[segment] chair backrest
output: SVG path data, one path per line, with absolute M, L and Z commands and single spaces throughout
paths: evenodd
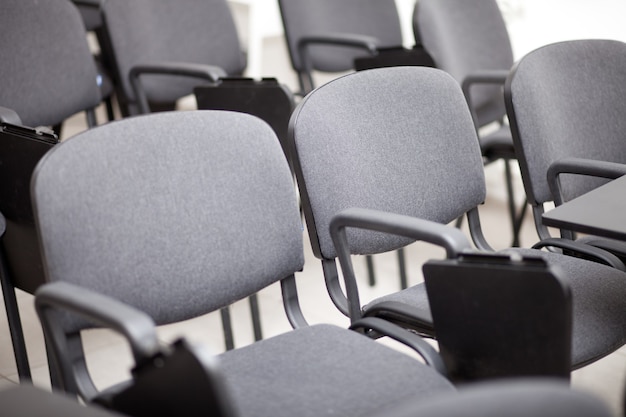
M 575 157 L 612 162 L 626 163 L 626 120 L 623 116 L 626 112 L 626 44 L 618 41 L 597 39 L 560 42 L 542 47 L 528 54 L 516 65 L 508 79 L 505 93 L 511 126 L 527 196 L 531 203 L 540 204 L 553 200 L 547 181 L 547 170 L 552 163 L 562 158 Z M 565 200 L 571 199 L 600 185 L 604 181 L 588 177 L 564 175 L 561 181 Z
M 228 74 L 239 75 L 245 67 L 245 60 L 241 47 L 236 27 L 227 2 L 223 0 L 106 0 L 101 6 L 106 34 L 109 51 L 113 58 L 120 82 L 125 96 L 132 99 L 134 95 L 128 77 L 131 68 L 139 64 L 150 64 L 166 62 L 182 62 L 213 65 L 221 68 Z M 173 102 L 180 98 L 193 92 L 193 88 L 202 82 L 196 78 L 155 75 L 144 75 L 142 79 L 148 98 L 156 102 Z
M 101 126 L 69 139 L 56 147 L 44 157 L 34 173 L 32 187 L 35 214 L 48 281 L 70 282 L 114 297 L 147 313 L 159 324 L 182 320 L 221 308 L 301 269 L 303 264 L 302 227 L 291 174 L 276 135 L 266 123 L 255 117 L 241 113 L 217 111 L 165 112 L 131 118 Z
M 513 53 L 507 29 L 503 17 L 496 0 L 419 0 L 416 4 L 413 18 L 414 32 L 417 42 L 421 42 L 432 57 L 437 67 L 450 73 L 460 83 L 469 75 L 481 70 L 509 70 L 513 64 Z M 501 86 L 474 86 L 471 93 L 472 105 L 476 112 L 479 126 L 504 117 L 505 113 Z
M 290 57 L 293 68 L 297 71 L 304 70 L 298 51 L 298 43 L 304 37 L 339 34 L 351 34 L 366 35 L 378 40 L 378 47 L 392 47 L 401 46 L 403 42 L 400 22 L 396 5 L 394 0 L 279 0 L 279 4 Z M 367 55 L 365 51 L 347 47 L 323 45 L 311 47 L 310 52 L 312 68 L 326 72 L 339 72 L 353 69 L 355 57 Z
M 0 56 L 0 106 L 8 107 L 16 111 L 24 125 L 33 126 L 56 125 L 75 113 L 97 106 L 101 102 L 96 67 L 85 36 L 85 29 L 82 19 L 75 6 L 67 0 L 5 0 L 0 7 Z
M 460 87 L 451 76 L 440 70 L 422 67 L 394 67 L 362 71 L 344 76 L 314 90 L 297 107 L 289 123 L 295 168 L 310 236 L 316 256 L 331 259 L 336 255 L 328 229 L 332 217 L 343 209 L 354 207 L 375 209 L 413 216 L 443 223 L 450 222 L 481 203 L 485 197 L 485 184 L 481 154 L 472 119 Z M 350 239 L 353 253 L 369 254 L 391 250 L 408 243 L 404 238 L 355 232 Z

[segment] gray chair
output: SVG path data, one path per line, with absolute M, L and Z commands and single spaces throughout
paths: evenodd
M 86 110 L 90 127 L 96 124 L 93 110 L 100 102 L 97 71 L 85 35 L 85 29 L 79 13 L 73 5 L 66 0 L 53 0 L 42 4 L 34 0 L 9 0 L 3 3 L 3 12 L 0 18 L 0 35 L 3 40 L 1 50 L 3 57 L 0 61 L 0 106 L 11 108 L 18 114 L 23 124 L 27 126 L 50 126 L 57 125 L 70 116 Z
M 626 111 L 626 72 L 626 44 L 618 41 L 597 39 L 561 42 L 540 48 L 528 54 L 514 67 L 505 87 L 506 103 L 525 188 L 534 216 L 539 238 L 546 239 L 551 236 L 549 230 L 541 222 L 545 204 L 552 202 L 558 204 L 576 197 L 611 179 L 626 174 L 626 145 L 623 140 L 626 122 L 622 116 Z M 587 235 L 582 241 L 611 251 L 626 260 L 626 243 Z M 563 230 L 561 236 L 572 240 L 575 236 L 571 232 Z
M 54 0 L 43 2 L 32 0 L 8 0 L 2 2 L 2 12 L 0 16 L 0 54 L 0 107 L 0 122 L 32 127 L 45 126 L 55 126 L 58 134 L 64 120 L 77 113 L 85 111 L 88 125 L 92 126 L 96 124 L 94 109 L 101 100 L 96 67 L 85 36 L 85 30 L 80 15 L 73 5 L 68 0 Z M 33 293 L 34 289 L 29 283 L 44 281 L 34 228 L 27 225 L 29 219 L 32 224 L 32 213 L 17 213 L 19 226 L 13 226 L 13 214 L 8 219 L 9 227 L 19 227 L 19 233 L 29 236 L 20 248 L 16 248 L 8 253 L 4 250 L 3 296 L 16 357 L 18 373 L 23 381 L 31 378 L 14 287 Z M 16 183 L 24 185 L 12 191 L 17 195 L 28 196 L 28 182 L 20 179 Z M 3 158 L 15 160 L 13 154 L 5 154 Z M 4 204 L 14 204 L 5 200 Z
M 513 52 L 505 23 L 496 0 L 419 0 L 416 4 L 413 17 L 414 34 L 417 42 L 421 42 L 433 58 L 436 67 L 448 72 L 461 84 L 471 109 L 475 124 L 478 129 L 495 124 L 495 129 L 481 131 L 478 139 L 485 164 L 500 160 L 504 161 L 506 186 L 508 198 L 508 208 L 512 226 L 513 246 L 519 246 L 519 231 L 527 206 L 526 202 L 519 211 L 514 198 L 513 180 L 510 164 L 516 157 L 509 127 L 505 121 L 506 113 L 503 96 L 503 86 L 507 75 L 513 64 Z
M 434 368 L 354 331 L 326 324 L 307 326 L 298 304 L 294 274 L 303 267 L 302 225 L 291 173 L 276 135 L 266 123 L 248 114 L 217 111 L 181 111 L 144 115 L 113 122 L 69 139 L 50 151 L 35 170 L 32 186 L 34 207 L 49 284 L 37 294 L 36 303 L 47 341 L 53 348 L 52 366 L 62 377 L 61 388 L 91 402 L 108 394 L 97 391 L 88 379 L 79 335 L 86 322 L 55 310 L 67 308 L 123 332 L 130 340 L 131 349 L 139 365 L 159 347 L 151 321 L 157 324 L 171 323 L 212 312 L 280 280 L 287 315 L 296 330 L 217 355 L 240 415 L 283 416 L 363 415 L 407 397 L 425 398 L 436 392 L 453 391 L 452 384 L 438 372 L 441 362 L 435 351 L 423 339 L 387 322 L 378 319 L 357 323 L 352 328 L 373 328 L 380 333 L 392 335 L 423 352 Z M 134 308 L 146 312 L 134 322 Z M 120 302 L 133 308 L 120 308 Z M 95 298 L 108 300 L 102 305 Z
M 338 281 L 336 257 L 344 251 L 354 254 L 372 254 L 393 250 L 419 239 L 444 247 L 448 257 L 454 258 L 471 247 L 461 231 L 445 225 L 466 214 L 475 246 L 482 251 L 492 251 L 481 231 L 478 207 L 485 199 L 485 184 L 482 157 L 472 119 L 460 87 L 452 77 L 443 71 L 429 68 L 404 67 L 372 70 L 347 75 L 316 89 L 298 105 L 290 121 L 290 135 L 295 170 L 307 225 L 315 256 L 321 259 L 326 275 L 328 290 L 339 309 L 352 317 L 365 316 L 383 317 L 426 335 L 436 336 L 425 288 L 422 284 L 361 304 L 350 259 L 345 256 L 340 267 L 346 280 L 347 299 Z M 513 248 L 503 252 L 539 256 L 563 269 L 572 291 L 573 311 L 572 370 L 583 366 L 616 350 L 626 342 L 626 276 L 623 264 L 614 255 L 574 242 L 557 241 L 564 247 L 622 269 L 575 257 L 541 250 Z M 349 248 L 335 249 L 329 230 L 332 227 L 378 228 L 378 232 L 348 229 Z M 409 237 L 395 236 L 403 230 L 393 222 L 400 215 L 399 223 L 425 220 L 423 234 Z M 341 215 L 341 223 L 330 222 L 347 209 L 353 210 Z
M 302 96 L 311 91 L 315 86 L 312 74 L 313 70 L 330 73 L 336 73 L 354 70 L 354 58 L 377 53 L 378 48 L 402 46 L 403 41 L 399 17 L 394 0 L 319 0 L 314 2 L 305 0 L 278 0 L 291 63 L 298 76 Z
M 173 109 L 176 101 L 180 98 L 193 93 L 193 88 L 203 83 L 215 82 L 220 77 L 241 75 L 246 65 L 245 56 L 242 51 L 234 21 L 226 0 L 141 0 L 129 2 L 124 0 L 112 0 L 101 3 L 103 26 L 102 48 L 105 57 L 112 65 L 118 100 L 123 114 L 130 115 L 161 109 Z

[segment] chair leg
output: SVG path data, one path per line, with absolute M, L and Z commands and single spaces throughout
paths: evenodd
M 400 285 L 402 290 L 408 288 L 408 281 L 406 267 L 406 261 L 404 247 L 397 250 L 398 263 L 400 279 Z
M 260 317 L 260 313 L 258 299 L 258 294 L 254 294 L 249 297 L 249 304 L 251 312 L 251 316 L 255 341 L 259 341 L 263 339 Z
M 376 282 L 375 274 L 374 269 L 373 257 L 370 255 L 366 255 L 366 261 L 368 276 L 368 281 L 370 286 L 374 286 Z
M 8 272 L 3 262 L 2 263 L 0 273 L 0 279 L 10 335 L 20 382 L 28 382 L 32 380 L 23 331 L 16 296 L 15 289 L 10 281 L 8 277 Z
M 229 307 L 225 307 L 220 310 L 220 312 L 225 342 L 225 346 L 226 350 L 232 350 L 234 347 L 234 340 L 231 320 Z
M 517 211 L 515 203 L 514 194 L 513 184 L 512 173 L 510 165 L 510 160 L 506 159 L 504 160 L 505 168 L 505 179 L 508 197 L 509 214 L 510 216 L 512 231 L 512 247 L 519 247 L 520 243 L 519 236 L 519 231 L 521 227 L 521 222 L 524 217 L 520 217 L 519 223 L 520 223 L 519 227 L 517 226 L 518 220 Z
M 104 100 L 106 110 L 107 118 L 109 122 L 115 120 L 115 115 L 112 101 L 112 97 L 109 97 Z

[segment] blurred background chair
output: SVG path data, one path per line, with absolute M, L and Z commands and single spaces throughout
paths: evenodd
M 460 246 L 447 237 L 451 232 L 447 224 L 467 213 L 472 240 L 479 250 L 493 252 L 482 233 L 478 210 L 486 195 L 482 157 L 472 119 L 460 87 L 451 76 L 440 70 L 414 67 L 403 67 L 364 71 L 348 75 L 322 86 L 306 97 L 295 110 L 290 123 L 293 158 L 306 222 L 314 253 L 322 262 L 329 291 L 337 307 L 346 314 L 382 317 L 425 335 L 436 336 L 425 288 L 422 283 L 362 304 L 354 290 L 346 298 L 338 281 L 337 253 L 329 231 L 332 219 L 344 210 L 358 208 L 359 212 L 344 216 L 342 227 L 366 228 L 390 221 L 388 232 L 396 230 L 390 219 L 395 214 L 428 221 L 421 239 L 444 248 L 448 257 L 453 258 L 471 247 L 468 241 Z M 623 264 L 610 253 L 570 241 L 549 242 L 606 264 L 553 252 L 516 248 L 505 250 L 500 253 L 542 257 L 549 265 L 560 265 L 572 292 L 573 314 L 572 369 L 577 369 L 614 351 L 626 343 L 626 275 Z M 370 254 L 390 251 L 411 243 L 410 238 L 359 230 L 348 230 L 349 252 L 353 254 Z M 340 265 L 344 278 L 355 282 L 349 258 Z M 540 242 L 536 247 L 549 246 Z
M 540 48 L 526 55 L 514 68 L 507 82 L 505 92 L 507 108 L 527 196 L 532 209 L 538 234 L 543 240 L 552 236 L 541 220 L 546 204 L 553 203 L 559 204 L 572 199 L 612 179 L 626 174 L 626 145 L 624 137 L 626 122 L 622 116 L 626 111 L 626 44 L 618 41 L 597 39 L 560 42 Z M 580 241 L 609 250 L 626 260 L 626 242 L 585 235 Z M 550 181 L 559 183 L 562 193 L 552 194 Z M 561 236 L 570 239 L 576 238 L 572 232 L 561 230 Z
M 451 74 L 462 86 L 479 134 L 479 141 L 485 165 L 499 160 L 504 162 L 508 209 L 512 227 L 512 246 L 520 246 L 519 231 L 526 212 L 526 201 L 519 211 L 515 199 L 513 175 L 510 165 L 516 157 L 509 127 L 505 120 L 506 116 L 503 94 L 503 86 L 507 75 L 513 64 L 513 53 L 506 25 L 496 0 L 419 0 L 415 6 L 413 20 L 415 38 L 417 43 L 422 43 L 435 62 L 435 66 Z
M 176 322 L 209 313 L 280 281 L 286 313 L 295 330 L 216 356 L 241 415 L 304 416 L 366 414 L 405 398 L 427 397 L 436 392 L 453 392 L 453 385 L 439 373 L 442 364 L 434 349 L 419 337 L 385 321 L 372 318 L 352 325 L 353 329 L 373 329 L 382 334 L 388 334 L 417 349 L 433 367 L 349 329 L 324 324 L 308 326 L 299 307 L 294 274 L 303 268 L 302 225 L 291 174 L 275 132 L 260 119 L 241 113 L 212 111 L 162 113 L 128 118 L 90 130 L 59 145 L 40 162 L 33 177 L 34 206 L 49 285 L 37 292 L 36 305 L 48 344 L 54 347 L 52 365 L 62 377 L 58 386 L 88 402 L 106 398 L 110 393 L 98 391 L 90 381 L 82 352 L 80 330 L 85 328 L 85 321 L 56 310 L 67 310 L 121 332 L 128 339 L 138 367 L 158 357 L 160 345 L 153 325 Z
M 2 4 L 3 11 L 0 15 L 0 36 L 3 40 L 0 49 L 3 57 L 0 61 L 0 106 L 14 110 L 8 117 L 5 111 L 1 121 L 31 127 L 53 127 L 58 136 L 64 120 L 79 112 L 85 112 L 89 126 L 96 125 L 95 107 L 99 105 L 101 98 L 98 73 L 85 36 L 85 28 L 78 12 L 72 3 L 66 0 L 50 0 L 42 3 L 34 0 L 8 0 Z M 31 379 L 14 287 L 32 293 L 44 280 L 38 245 L 32 215 L 29 208 L 24 212 L 15 212 L 12 208 L 16 201 L 5 201 L 0 203 L 0 209 L 6 217 L 6 230 L 4 235 L 2 252 L 4 260 L 3 293 L 20 379 Z M 30 173 L 24 177 L 7 177 L 2 180 L 3 195 L 14 195 L 16 200 L 26 200 L 29 204 L 29 183 Z M 4 168 L 21 158 L 24 167 L 28 166 L 29 155 L 17 155 L 8 147 L 4 147 L 5 154 L 1 155 Z M 33 167 L 37 160 L 31 162 Z
M 130 2 L 119 0 L 105 1 L 100 5 L 103 22 L 102 50 L 107 60 L 111 63 L 120 107 L 124 116 L 142 113 L 152 110 L 173 110 L 179 98 L 192 94 L 195 87 L 203 83 L 211 83 L 226 75 L 240 76 L 245 69 L 246 61 L 232 15 L 226 0 L 184 0 L 180 1 L 164 0 L 142 0 Z
M 394 0 L 345 0 L 341 1 L 321 0 L 314 2 L 303 0 L 279 0 L 279 4 L 286 41 L 292 66 L 298 76 L 300 87 L 300 94 L 304 95 L 314 89 L 313 70 L 328 73 L 339 73 L 354 70 L 354 58 L 376 54 L 379 48 L 403 46 L 403 40 L 397 8 Z

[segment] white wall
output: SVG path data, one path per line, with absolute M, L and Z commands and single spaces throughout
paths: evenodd
M 626 41 L 626 0 L 499 0 L 501 7 L 506 18 L 516 58 L 542 45 L 564 40 L 587 38 L 605 38 Z

